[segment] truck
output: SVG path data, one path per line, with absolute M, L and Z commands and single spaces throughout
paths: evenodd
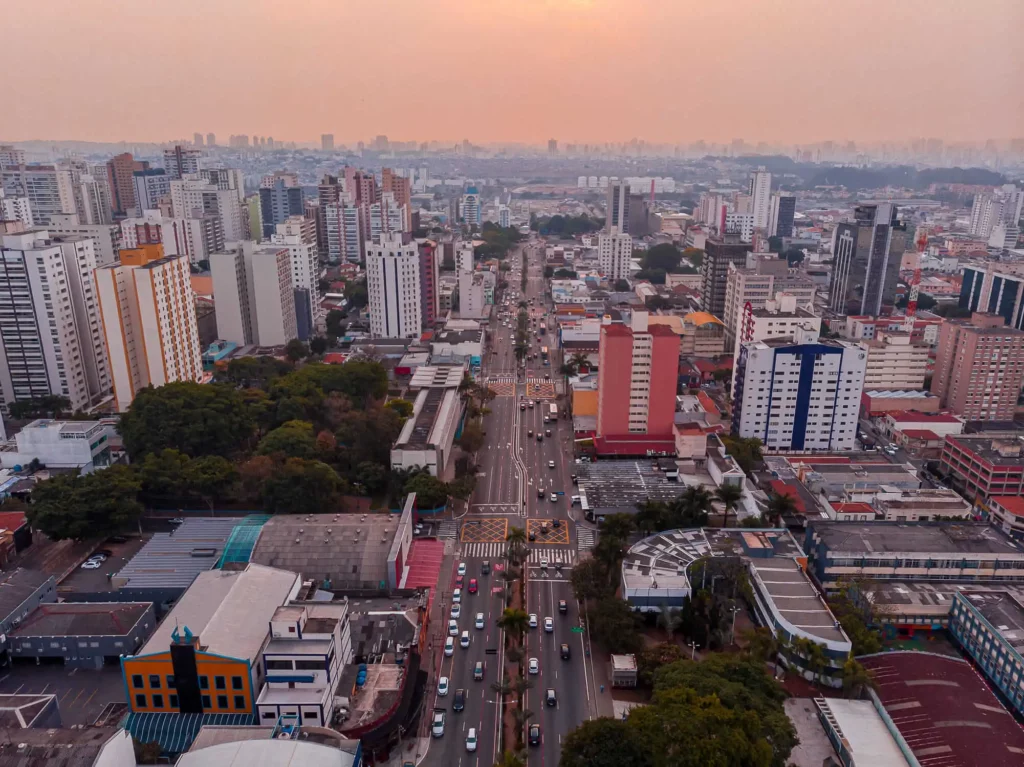
M 543 361 L 548 362 L 548 346 L 541 346 L 541 357 Z
M 541 322 L 539 326 L 539 335 L 544 336 L 546 333 L 546 323 L 542 322 Z
M 549 404 L 548 413 L 551 420 L 556 420 L 558 417 L 558 407 L 554 404 Z

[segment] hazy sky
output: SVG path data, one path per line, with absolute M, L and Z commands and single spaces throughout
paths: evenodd
M 431 140 L 604 142 L 642 138 L 653 142 L 723 141 L 736 137 L 789 143 L 830 139 L 879 140 L 926 136 L 963 140 L 1024 136 L 1024 0 L 172 0 L 2 0 L 3 61 L 16 66 L 0 105 L 0 140 L 57 139 L 160 141 L 213 130 L 223 144 L 231 133 L 270 135 L 279 140 L 312 140 L 331 131 L 341 143 L 382 134 L 398 140 Z

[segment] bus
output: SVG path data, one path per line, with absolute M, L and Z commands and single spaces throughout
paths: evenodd
M 558 410 L 557 405 L 553 404 L 549 404 L 549 416 L 551 420 L 557 420 L 558 416 Z
M 548 360 L 548 347 L 542 345 L 541 350 L 541 357 L 545 364 Z
M 539 335 L 544 336 L 546 333 L 546 324 L 542 321 L 539 326 Z

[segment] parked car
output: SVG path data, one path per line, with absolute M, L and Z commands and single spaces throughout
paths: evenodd
M 446 639 L 444 649 L 444 655 L 448 657 L 452 656 L 454 652 L 454 637 L 448 636 Z
M 432 736 L 435 738 L 443 737 L 445 729 L 445 712 L 442 710 L 435 710 L 432 720 Z
M 445 676 L 441 676 L 438 681 L 438 687 L 437 691 L 438 695 L 442 697 L 448 695 L 449 685 L 449 678 Z
M 460 618 L 461 614 L 461 603 L 454 603 L 451 608 L 451 618 L 456 619 Z

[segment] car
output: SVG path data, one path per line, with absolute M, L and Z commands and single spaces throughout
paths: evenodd
M 466 693 L 464 689 L 460 688 L 455 691 L 453 702 L 453 711 L 458 712 L 464 710 L 465 706 Z
M 97 558 L 101 557 L 105 559 L 112 556 L 112 551 L 105 549 L 97 549 L 90 558 Z
M 178 526 L 184 523 L 185 519 L 180 517 L 176 517 L 169 520 L 170 525 Z
M 460 618 L 461 614 L 461 603 L 454 603 L 451 608 L 451 618 L 456 619 Z
M 553 528 L 557 529 L 560 528 L 562 523 L 560 519 L 553 519 L 552 524 Z
M 529 730 L 528 741 L 530 746 L 539 746 L 541 743 L 541 729 L 539 725 L 535 723 L 530 725 Z M 442 727 L 442 735 L 443 733 L 443 725 Z
M 468 730 L 466 741 L 466 750 L 469 752 L 475 752 L 477 748 L 477 736 L 475 727 Z
M 452 594 L 452 599 L 453 603 L 461 603 L 461 595 L 462 593 L 460 588 L 455 588 Z
M 529 628 L 537 628 L 538 624 L 537 614 L 530 613 L 529 616 Z
M 528 674 L 533 675 L 539 674 L 539 662 L 537 658 L 530 658 L 528 664 Z
M 552 436 L 552 432 L 550 429 L 546 429 L 548 430 L 545 430 L 545 436 L 549 438 Z
M 534 408 L 534 403 L 531 399 L 529 402 L 528 400 L 528 407 L 532 409 Z
M 481 613 L 477 613 L 475 621 L 475 628 L 479 630 L 483 629 L 485 625 L 484 613 L 480 612 Z
M 526 410 L 526 406 L 525 403 L 521 403 L 523 404 L 520 404 L 520 409 L 521 411 L 525 411 Z
M 549 460 L 548 463 L 548 467 L 549 469 L 553 469 L 557 466 L 555 466 L 555 461 L 553 460 Z
M 105 562 L 108 556 L 101 554 L 94 554 L 89 557 L 87 561 L 94 561 L 100 563 Z
M 546 691 L 545 698 L 546 706 L 553 707 L 557 705 L 557 700 L 555 690 L 552 688 L 548 688 Z
M 442 697 L 448 695 L 449 685 L 449 678 L 445 676 L 439 677 L 438 683 L 437 694 Z
M 459 630 L 457 620 L 451 619 L 448 624 L 448 632 L 449 636 L 458 636 Z
M 558 501 L 558 497 L 557 493 L 552 492 L 549 499 L 552 502 L 556 502 Z
M 91 570 L 98 569 L 102 566 L 102 562 L 97 560 L 87 560 L 81 565 L 81 569 Z
M 460 640 L 460 646 L 463 648 L 469 648 L 470 644 L 470 635 L 468 630 L 463 630 Z
M 445 730 L 445 712 L 441 710 L 435 710 L 432 720 L 432 727 L 431 731 L 434 738 L 438 738 L 443 737 Z
M 532 542 L 536 541 L 536 535 L 532 530 L 528 535 L 528 539 L 531 543 Z M 543 492 L 541 492 L 540 497 L 543 497 Z
M 550 374 L 546 373 L 545 374 L 545 380 L 550 380 Z M 547 363 L 545 363 L 545 366 L 547 366 Z
M 477 593 L 478 589 L 478 584 L 477 579 L 473 578 L 469 580 L 468 591 L 471 595 Z
M 461 589 L 463 585 L 464 581 L 464 576 L 462 575 L 458 575 L 456 576 L 455 585 L 456 587 Z
M 112 535 L 107 540 L 108 543 L 121 544 L 125 543 L 129 540 L 127 536 L 121 535 Z
M 528 438 L 532 438 L 534 436 L 533 431 L 534 430 L 530 429 L 528 431 Z
M 457 569 L 457 575 L 461 576 L 465 576 L 467 572 L 467 564 L 464 562 L 460 562 Z
M 542 487 L 538 487 L 537 490 L 537 497 L 543 499 L 545 495 L 545 491 Z
M 448 636 L 446 639 L 444 647 L 444 655 L 448 657 L 452 656 L 454 652 L 454 637 Z
M 475 681 L 482 681 L 484 676 L 484 665 L 483 661 L 477 661 L 474 666 L 473 677 Z
M 572 495 L 571 498 L 571 505 L 573 506 L 581 504 L 581 496 L 579 495 Z
M 572 475 L 571 473 L 571 480 L 573 484 L 578 484 L 579 480 L 577 474 L 573 473 Z
M 566 614 L 568 609 L 567 606 L 567 601 L 561 598 L 558 602 L 558 611 L 563 614 Z
M 547 633 L 553 633 L 554 629 L 553 619 L 550 617 L 545 617 L 544 622 L 544 631 Z
M 566 643 L 562 643 L 560 646 L 560 657 L 564 660 L 569 660 L 571 656 L 570 646 Z
M 547 569 L 549 564 L 549 560 L 546 558 L 541 558 L 540 561 L 540 565 L 541 569 Z
M 481 575 L 489 575 L 491 572 L 491 565 L 489 561 L 486 560 L 481 563 Z

